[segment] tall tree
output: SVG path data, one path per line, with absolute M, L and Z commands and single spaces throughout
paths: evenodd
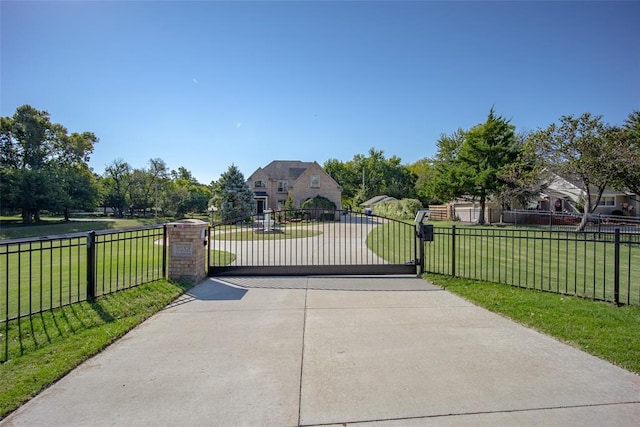
M 603 123 L 601 116 L 593 116 L 587 112 L 578 117 L 572 115 L 562 116 L 558 124 L 552 124 L 548 127 L 531 134 L 532 141 L 538 148 L 539 155 L 551 171 L 577 184 L 585 194 L 582 219 L 577 228 L 577 232 L 585 229 L 589 214 L 593 212 L 598 205 L 605 188 L 613 181 L 619 161 L 615 156 L 616 146 L 616 134 L 614 129 Z
M 360 154 L 354 155 L 353 159 L 344 163 L 334 159 L 329 159 L 323 167 L 341 186 L 343 190 L 343 205 L 347 206 L 352 205 L 356 206 L 362 202 L 376 195 L 385 194 L 398 198 L 415 197 L 415 182 L 417 178 L 407 167 L 401 164 L 401 159 L 396 156 L 386 159 L 383 151 L 371 148 L 367 155 Z
M 513 125 L 503 117 L 497 116 L 492 108 L 485 122 L 477 125 L 467 131 L 459 130 L 450 135 L 443 135 L 438 142 L 438 152 L 434 161 L 435 175 L 430 187 L 432 195 L 443 200 L 451 200 L 457 197 L 470 197 L 479 201 L 480 207 L 478 224 L 484 224 L 487 197 L 497 195 L 505 185 L 503 177 L 508 166 L 515 162 L 519 154 L 519 150 Z
M 27 104 L 17 108 L 14 116 L 2 118 L 0 122 L 0 167 L 3 209 L 16 209 L 21 211 L 24 222 L 38 221 L 41 209 L 63 212 L 67 218 L 69 209 L 90 204 L 93 192 L 79 192 L 73 187 L 80 181 L 85 185 L 95 186 L 95 182 L 86 179 L 90 170 L 87 163 L 94 146 L 98 141 L 97 137 L 90 132 L 68 134 L 66 127 L 51 122 L 49 114 L 45 111 L 40 111 Z
M 236 166 L 232 164 L 227 171 L 222 174 L 219 180 L 215 183 L 213 199 L 218 209 L 218 213 L 222 221 L 241 220 L 251 215 L 254 208 L 254 204 L 253 193 L 246 182 L 244 176 Z
M 640 111 L 633 111 L 628 117 L 617 135 L 617 149 L 615 155 L 618 160 L 616 167 L 616 185 L 619 189 L 630 191 L 640 197 Z
M 132 169 L 130 165 L 122 159 L 116 159 L 105 168 L 104 178 L 104 184 L 106 188 L 105 201 L 105 206 L 112 208 L 116 216 L 122 217 L 129 206 L 128 195 L 129 197 L 129 187 L 131 184 L 131 179 Z

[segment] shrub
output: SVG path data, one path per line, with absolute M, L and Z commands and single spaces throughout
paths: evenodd
M 373 206 L 373 213 L 376 215 L 396 219 L 413 219 L 417 211 L 423 207 L 420 201 L 416 199 L 403 199 L 401 200 L 395 200 L 379 203 Z

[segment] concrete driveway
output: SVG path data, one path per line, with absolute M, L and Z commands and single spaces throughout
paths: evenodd
M 277 277 L 208 279 L 96 357 L 88 361 L 1 422 L 1 426 L 99 426 L 116 425 L 139 426 L 295 426 L 299 425 L 424 426 L 540 425 L 545 426 L 636 426 L 640 417 L 640 377 L 489 312 L 417 278 L 416 277 Z

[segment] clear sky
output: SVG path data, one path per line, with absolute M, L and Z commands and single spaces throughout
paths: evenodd
M 22 103 L 49 112 L 53 122 L 64 124 L 70 132 L 92 131 L 100 138 L 89 163 L 98 174 L 115 159 L 122 158 L 136 168 L 146 167 L 150 158 L 162 158 L 171 169 L 186 166 L 201 183 L 208 184 L 235 163 L 247 178 L 256 168 L 275 160 L 325 161 L 331 157 L 345 162 L 373 147 L 408 164 L 435 154 L 438 136 L 483 122 L 492 106 L 520 130 L 543 128 L 564 115 L 587 112 L 603 115 L 606 122 L 620 125 L 632 110 L 640 109 L 640 2 L 182 2 L 156 1 L 132 2 L 14 2 L 1 1 L 1 116 L 11 116 Z

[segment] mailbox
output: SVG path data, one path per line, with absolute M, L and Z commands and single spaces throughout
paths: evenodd
M 418 236 L 421 240 L 426 241 L 433 241 L 434 239 L 434 226 L 431 224 L 419 224 L 417 225 L 418 229 Z

